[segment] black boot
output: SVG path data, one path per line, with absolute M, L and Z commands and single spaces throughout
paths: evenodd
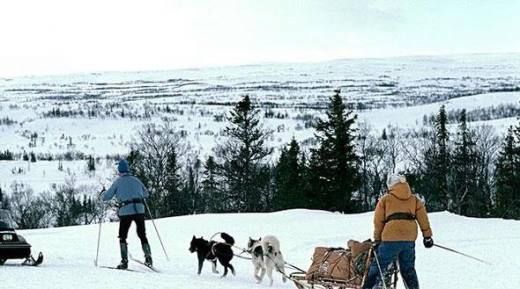
M 145 265 L 150 266 L 150 267 L 153 266 L 153 263 L 151 255 L 151 249 L 149 244 L 147 243 L 143 244 L 142 243 L 142 247 L 145 257 Z
M 126 259 L 122 259 L 119 265 L 118 264 L 116 268 L 119 269 L 127 269 L 128 267 L 128 260 Z
M 128 267 L 128 250 L 127 243 L 121 243 L 120 241 L 120 246 L 121 262 L 117 267 L 117 269 L 127 269 Z

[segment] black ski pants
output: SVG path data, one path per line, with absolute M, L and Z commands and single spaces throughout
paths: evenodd
M 145 214 L 136 214 L 134 215 L 128 215 L 120 216 L 119 235 L 120 243 L 126 243 L 127 235 L 128 237 L 128 232 L 132 222 L 135 221 L 137 234 L 141 241 L 141 244 L 149 244 L 146 236 L 145 225 Z

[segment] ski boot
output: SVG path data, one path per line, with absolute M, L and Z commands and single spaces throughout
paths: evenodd
M 128 269 L 128 260 L 126 259 L 122 259 L 119 265 L 118 264 L 116 268 L 119 269 Z
M 143 245 L 142 243 L 142 247 L 145 257 L 145 265 L 149 267 L 153 267 L 153 263 L 151 255 L 151 249 L 149 244 L 148 243 L 144 243 Z
M 120 242 L 120 246 L 121 262 L 116 268 L 119 269 L 127 269 L 128 267 L 128 249 L 126 241 L 125 243 Z

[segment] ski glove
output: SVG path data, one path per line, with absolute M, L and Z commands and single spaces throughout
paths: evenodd
M 426 237 L 423 239 L 423 243 L 425 247 L 425 248 L 429 248 L 433 247 L 434 243 L 432 238 L 430 237 Z

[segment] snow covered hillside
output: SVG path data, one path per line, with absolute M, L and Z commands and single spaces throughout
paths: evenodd
M 345 246 L 348 239 L 362 240 L 372 236 L 372 213 L 345 215 L 319 211 L 293 210 L 273 213 L 200 215 L 178 217 L 156 220 L 171 261 L 166 261 L 151 223 L 147 223 L 147 229 L 156 265 L 163 273 L 152 273 L 136 263 L 130 263 L 131 268 L 147 273 L 126 272 L 94 267 L 98 225 L 20 231 L 33 246 L 33 253 L 42 250 L 47 258 L 40 267 L 20 267 L 10 260 L 0 270 L 0 288 L 13 288 L 36 289 L 46 288 L 61 289 L 83 289 L 106 288 L 117 289 L 140 288 L 144 289 L 199 288 L 217 288 L 236 289 L 269 288 L 266 280 L 261 284 L 255 284 L 252 266 L 249 261 L 235 258 L 232 262 L 238 274 L 221 279 L 218 275 L 211 274 L 211 265 L 207 262 L 200 277 L 196 275 L 197 265 L 196 256 L 188 251 L 189 243 L 193 235 L 209 238 L 213 233 L 224 231 L 234 236 L 238 246 L 245 247 L 249 236 L 256 238 L 268 234 L 275 234 L 279 239 L 287 262 L 306 269 L 315 246 Z M 500 219 L 476 219 L 463 217 L 445 212 L 430 214 L 435 242 L 491 262 L 490 266 L 475 261 L 437 248 L 425 249 L 419 239 L 416 247 L 418 275 L 423 289 L 494 289 L 515 288 L 520 285 L 520 277 L 518 273 L 520 252 L 520 222 Z M 103 224 L 100 265 L 114 265 L 118 263 L 117 223 Z M 130 253 L 141 258 L 140 244 L 132 228 L 129 240 Z M 276 273 L 273 288 L 295 288 L 292 283 L 282 284 L 280 275 Z M 399 282 L 399 289 L 404 286 Z
M 277 148 L 288 143 L 293 136 L 305 147 L 312 143 L 313 131 L 310 125 L 314 118 L 322 116 L 334 89 L 341 88 L 345 102 L 359 113 L 361 118 L 379 130 L 390 124 L 419 127 L 424 116 L 436 112 L 441 104 L 447 104 L 446 110 L 467 108 L 469 112 L 476 109 L 496 109 L 500 105 L 509 105 L 520 109 L 520 54 L 503 54 L 498 55 L 472 55 L 343 60 L 313 63 L 274 64 L 148 72 L 116 72 L 0 79 L 0 149 L 16 153 L 35 152 L 40 159 L 49 154 L 65 154 L 70 151 L 102 157 L 108 154 L 125 154 L 138 129 L 145 123 L 170 121 L 175 129 L 184 134 L 185 142 L 190 144 L 192 152 L 205 156 L 222 137 L 218 132 L 226 125 L 224 115 L 241 96 L 249 94 L 260 109 L 265 126 L 274 132 L 269 144 Z M 515 115 L 496 115 L 489 121 L 501 128 L 513 122 Z
M 213 155 L 215 146 L 227 140 L 222 131 L 227 124 L 226 115 L 243 95 L 249 94 L 260 111 L 259 117 L 265 127 L 273 132 L 267 143 L 275 152 L 265 160 L 272 163 L 277 161 L 280 151 L 294 136 L 304 153 L 316 145 L 314 124 L 317 118 L 323 117 L 331 95 L 336 88 L 341 88 L 344 102 L 358 114 L 358 126 L 368 135 L 380 137 L 383 129 L 398 131 L 396 135 L 406 136 L 407 130 L 419 130 L 432 125 L 428 122 L 443 104 L 451 120 L 447 125 L 456 136 L 457 123 L 452 117 L 462 109 L 466 109 L 470 128 L 484 124 L 492 128 L 484 130 L 490 138 L 496 136 L 499 144 L 508 126 L 517 125 L 520 112 L 520 54 L 483 54 L 425 57 L 402 57 L 383 59 L 348 59 L 314 63 L 268 64 L 165 71 L 133 72 L 110 72 L 68 75 L 0 78 L 0 177 L 0 190 L 8 195 L 20 188 L 30 188 L 37 194 L 48 192 L 68 181 L 74 184 L 80 194 L 93 195 L 116 176 L 114 160 L 129 153 L 131 144 L 139 139 L 138 132 L 144 125 L 168 123 L 179 136 L 178 154 L 183 173 L 198 159 L 204 162 L 208 155 Z M 402 154 L 395 166 L 401 168 L 408 164 L 403 150 L 399 150 Z M 95 159 L 95 170 L 87 168 L 90 155 Z M 410 147 L 410 141 L 401 139 L 397 147 Z M 414 134 L 405 137 L 413 138 Z

